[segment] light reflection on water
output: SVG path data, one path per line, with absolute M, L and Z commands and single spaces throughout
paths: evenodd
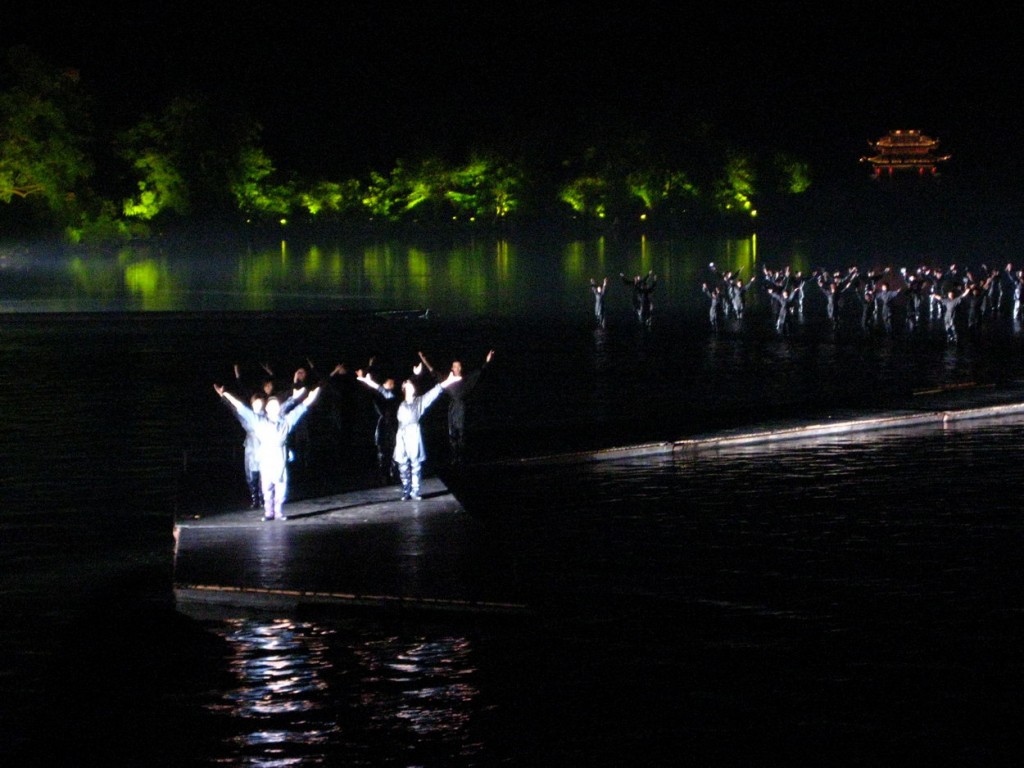
M 290 620 L 248 618 L 209 623 L 213 631 L 224 637 L 230 650 L 228 661 L 238 686 L 221 692 L 206 708 L 226 723 L 225 753 L 214 758 L 214 763 L 242 759 L 251 766 L 312 765 L 345 751 L 345 745 L 370 742 L 390 745 L 366 756 L 366 765 L 389 760 L 389 753 L 418 752 L 467 759 L 480 749 L 479 738 L 474 736 L 473 718 L 480 708 L 473 644 L 467 637 L 390 635 Z
M 449 316 L 546 314 L 577 311 L 589 298 L 588 278 L 606 276 L 618 283 L 618 273 L 653 270 L 663 276 L 657 298 L 678 307 L 699 304 L 698 287 L 707 263 L 714 260 L 727 269 L 755 269 L 750 237 L 733 240 L 654 241 L 641 237 L 621 241 L 600 237 L 564 243 L 541 240 L 521 242 L 484 238 L 430 246 L 387 241 L 304 245 L 282 242 L 255 248 L 247 244 L 131 245 L 109 255 L 94 253 L 8 254 L 1 267 L 4 281 L 0 311 L 112 311 L 281 310 L 305 308 L 373 310 L 399 308 L 429 308 Z

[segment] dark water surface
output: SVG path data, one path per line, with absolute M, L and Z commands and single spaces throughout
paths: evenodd
M 86 760 L 113 765 L 789 765 L 998 764 L 1016 756 L 1021 713 L 1022 556 L 1020 419 L 910 432 L 891 432 L 681 458 L 611 461 L 569 471 L 541 468 L 530 483 L 499 494 L 485 523 L 510 554 L 541 611 L 529 619 L 410 621 L 193 617 L 176 613 L 170 591 L 174 516 L 241 501 L 239 430 L 211 390 L 237 360 L 251 368 L 266 360 L 288 369 L 309 357 L 322 369 L 379 355 L 400 370 L 422 349 L 438 363 L 498 353 L 471 405 L 472 440 L 481 452 L 621 444 L 820 412 L 831 407 L 872 408 L 929 387 L 1008 385 L 1023 380 L 1020 330 L 1003 321 L 950 346 L 939 329 L 866 335 L 853 328 L 834 335 L 815 313 L 790 338 L 778 338 L 762 313 L 713 336 L 705 326 L 702 298 L 679 287 L 665 293 L 652 329 L 638 328 L 619 293 L 605 329 L 592 327 L 589 294 L 561 269 L 548 301 L 508 311 L 439 311 L 428 320 L 350 311 L 305 296 L 306 308 L 210 306 L 203 311 L 16 312 L 3 317 L 0 405 L 7 417 L 0 445 L 3 662 L 0 667 L 0 757 L 5 765 L 77 764 Z M 320 452 L 294 485 L 296 497 L 360 483 L 370 449 L 373 418 L 364 401 L 337 399 L 309 422 Z M 435 449 L 445 426 L 440 410 L 426 426 Z M 675 272 L 700 276 L 702 254 Z M 580 277 L 599 266 L 585 247 Z M 604 264 L 616 274 L 627 254 Z

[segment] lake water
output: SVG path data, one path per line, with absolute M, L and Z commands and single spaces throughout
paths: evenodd
M 924 389 L 1022 382 L 1021 330 L 1002 318 L 950 345 L 939 328 L 864 333 L 854 322 L 833 333 L 814 298 L 792 336 L 774 334 L 764 301 L 755 298 L 743 323 L 711 333 L 700 288 L 711 260 L 730 269 L 846 267 L 850 257 L 804 243 L 607 238 L 572 242 L 464 240 L 456 244 L 236 245 L 215 242 L 84 256 L 13 245 L 0 253 L 3 503 L 0 513 L 4 649 L 0 672 L 0 752 L 5 764 L 234 765 L 340 765 L 907 764 L 991 765 L 1011 757 L 1022 708 L 1020 565 L 1024 535 L 1019 509 L 1021 420 L 718 452 L 700 459 L 608 461 L 579 472 L 551 471 L 544 500 L 495 505 L 495 532 L 515 554 L 527 581 L 553 608 L 531 623 L 197 620 L 176 613 L 170 591 L 173 519 L 198 504 L 237 504 L 240 478 L 230 473 L 201 500 L 186 492 L 188 474 L 233 463 L 241 436 L 211 391 L 237 361 L 252 376 L 265 361 L 285 377 L 299 364 L 360 366 L 373 355 L 400 373 L 423 351 L 440 365 L 498 352 L 470 407 L 471 440 L 507 451 L 624 444 L 839 408 L 875 407 Z M 365 410 L 312 422 L 358 462 L 372 428 L 372 414 Z M 657 272 L 654 324 L 640 327 L 617 275 Z M 359 476 L 338 465 L 307 475 L 295 495 L 332 491 Z M 610 275 L 607 326 L 595 327 L 588 279 Z M 435 441 L 444 419 L 426 425 Z M 965 260 L 942 252 L 938 264 Z M 398 312 L 427 309 L 427 319 Z

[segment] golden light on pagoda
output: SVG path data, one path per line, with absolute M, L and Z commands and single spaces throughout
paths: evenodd
M 920 175 L 936 175 L 938 164 L 949 159 L 950 155 L 936 155 L 938 140 L 923 134 L 918 130 L 893 130 L 876 142 L 868 142 L 874 154 L 862 157 L 859 161 L 870 163 L 873 168 L 873 174 L 876 178 L 886 172 L 890 176 L 899 171 L 915 171 Z

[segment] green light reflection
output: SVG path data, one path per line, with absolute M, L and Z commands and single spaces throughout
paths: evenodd
M 579 282 L 586 279 L 589 279 L 589 275 L 584 277 L 586 270 L 586 244 L 580 241 L 575 241 L 565 246 L 563 261 L 563 266 L 566 277 L 572 282 Z
M 124 283 L 129 294 L 141 299 L 141 309 L 148 311 L 163 311 L 175 309 L 177 302 L 177 293 L 175 281 L 165 261 L 152 259 L 148 259 L 144 261 L 127 263 L 124 268 Z
M 97 264 L 96 260 L 88 260 L 81 257 L 75 257 L 68 263 L 68 269 L 71 275 L 76 291 L 90 298 L 108 300 L 116 298 L 120 293 L 123 286 L 122 270 L 119 264 L 109 265 Z
M 255 311 L 322 306 L 358 309 L 429 309 L 457 314 L 516 314 L 563 304 L 568 312 L 576 311 L 590 278 L 610 277 L 616 285 L 619 272 L 631 275 L 653 270 L 659 277 L 659 306 L 679 307 L 698 302 L 694 287 L 708 279 L 708 263 L 713 260 L 722 271 L 738 271 L 746 280 L 760 270 L 757 238 L 655 240 L 640 236 L 630 239 L 597 237 L 560 243 L 552 253 L 550 244 L 533 247 L 485 238 L 428 248 L 392 240 L 367 243 L 304 246 L 300 254 L 282 240 L 262 248 L 222 254 L 192 253 L 172 255 L 138 246 L 128 246 L 113 259 L 92 255 L 75 257 L 67 262 L 71 283 L 59 286 L 64 302 L 83 301 L 118 308 L 147 310 L 225 308 Z M 799 249 L 794 253 L 774 253 L 767 258 L 770 266 L 788 264 L 805 272 L 813 259 Z

